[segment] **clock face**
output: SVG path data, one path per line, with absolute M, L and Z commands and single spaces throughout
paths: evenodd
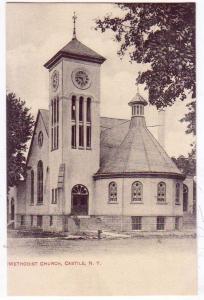
M 75 86 L 80 89 L 86 89 L 90 87 L 91 82 L 90 77 L 87 70 L 80 68 L 81 69 L 77 69 L 72 72 L 72 80 Z
M 39 147 L 42 147 L 43 143 L 43 133 L 41 130 L 38 135 L 38 143 Z
M 52 87 L 54 91 L 56 91 L 58 87 L 59 83 L 59 72 L 56 70 L 55 70 L 52 75 L 51 81 L 52 83 Z

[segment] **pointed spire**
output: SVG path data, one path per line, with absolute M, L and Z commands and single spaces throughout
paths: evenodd
M 71 39 L 76 39 L 76 23 L 77 17 L 74 11 L 74 14 L 72 18 L 73 20 L 73 38 Z
M 142 117 L 140 116 L 144 117 L 144 106 L 146 106 L 148 104 L 146 100 L 141 96 L 139 92 L 139 87 L 137 83 L 137 92 L 133 99 L 127 104 L 132 107 L 132 119 L 136 117 Z M 132 121 L 131 119 L 131 123 L 133 123 Z

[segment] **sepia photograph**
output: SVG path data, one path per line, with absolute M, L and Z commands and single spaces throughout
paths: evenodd
M 16 2 L 6 3 L 6 108 L 7 152 L 7 292 L 9 296 L 140 296 L 169 295 L 188 296 L 197 294 L 197 208 L 196 191 L 197 187 L 196 166 L 196 2 L 147 2 L 135 1 L 118 3 L 108 2 Z

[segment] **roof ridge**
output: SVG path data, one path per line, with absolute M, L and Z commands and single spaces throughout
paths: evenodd
M 124 122 L 111 127 L 105 127 L 105 129 L 103 131 L 109 130 L 124 124 L 130 121 L 128 120 Z
M 43 110 L 49 112 L 49 109 L 40 108 L 38 109 L 39 111 Z
M 150 164 L 147 150 L 145 146 L 144 139 L 143 135 L 141 131 L 141 127 L 139 127 L 139 130 L 142 138 L 144 151 L 145 153 L 146 158 L 148 166 L 148 168 L 150 169 L 150 173 L 152 171 L 151 168 Z M 145 128 L 147 127 L 142 127 L 143 129 L 148 131 L 149 130 Z
M 46 126 L 46 122 L 43 117 L 43 113 L 42 115 L 40 108 L 39 110 L 39 114 L 40 113 L 42 118 L 43 124 L 45 128 L 45 130 L 48 136 L 49 136 L 48 131 Z
M 133 132 L 133 138 L 134 138 L 136 134 L 136 129 L 135 131 L 132 127 L 130 130 L 130 127 L 126 136 L 129 136 L 127 135 L 131 132 Z M 129 146 L 129 152 L 127 156 L 129 158 L 132 148 L 132 144 L 130 148 Z M 122 172 L 126 172 L 126 170 L 128 163 L 129 160 L 127 158 L 126 163 L 126 165 L 124 171 Z
M 122 118 L 108 117 L 104 116 L 100 116 L 100 118 L 106 118 L 111 119 L 122 120 L 126 120 L 130 121 L 130 119 Z

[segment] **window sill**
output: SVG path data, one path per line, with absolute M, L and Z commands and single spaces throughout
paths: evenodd
M 56 202 L 51 202 L 52 205 L 56 205 L 58 203 Z
M 156 202 L 156 204 L 161 205 L 168 205 L 168 202 Z
M 175 205 L 181 205 L 181 203 L 176 203 L 175 201 Z
M 53 148 L 55 149 L 51 149 L 51 152 L 58 150 L 60 148 Z
M 140 201 L 131 201 L 130 204 L 144 204 L 144 202 Z
M 106 203 L 111 204 L 118 204 L 120 203 L 116 201 L 114 202 L 109 201 Z
M 78 149 L 79 150 L 84 150 L 84 147 L 83 146 L 79 146 Z
M 86 150 L 92 150 L 92 148 L 90 147 L 86 147 Z
M 42 206 L 44 204 L 42 203 L 36 203 L 37 206 Z

